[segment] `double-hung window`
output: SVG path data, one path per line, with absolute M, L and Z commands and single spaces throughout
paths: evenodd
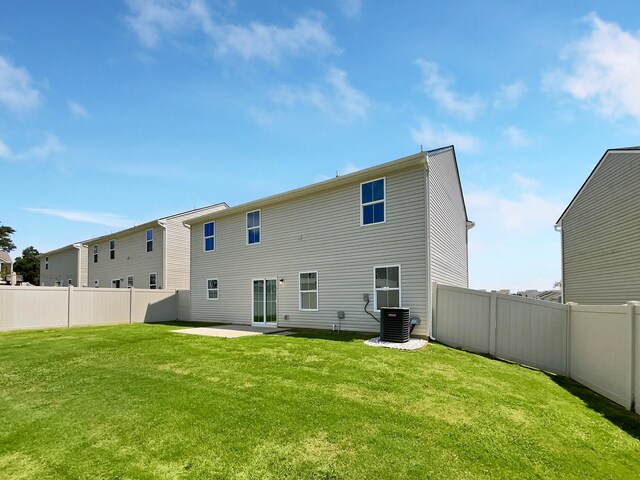
M 111 240 L 109 241 L 110 259 L 115 259 L 115 252 L 116 242 L 115 240 Z
M 384 266 L 374 267 L 374 310 L 379 311 L 381 307 L 401 307 L 401 292 L 400 269 L 399 265 L 393 266 Z
M 148 252 L 152 252 L 153 250 L 154 236 L 154 230 L 152 229 L 147 229 L 146 232 L 146 251 Z
M 384 223 L 386 215 L 385 198 L 385 178 L 382 178 L 361 184 L 361 224 L 366 225 L 376 223 Z
M 133 275 L 129 275 L 128 277 L 127 275 L 127 288 L 133 288 L 134 286 L 134 277 Z
M 46 257 L 45 258 L 45 270 L 48 270 L 49 268 L 49 260 L 48 256 Z
M 318 271 L 314 272 L 301 272 L 299 275 L 299 309 L 303 311 L 318 311 Z
M 217 277 L 212 279 L 207 279 L 207 299 L 210 300 L 217 300 L 219 297 L 218 281 Z
M 150 273 L 149 276 L 149 289 L 157 289 L 157 273 Z
M 256 244 L 261 243 L 261 211 L 257 210 L 247 213 L 246 219 L 247 231 L 247 244 Z
M 93 248 L 93 263 L 97 263 L 98 261 L 98 245 L 94 245 Z
M 203 227 L 204 247 L 204 251 L 215 251 L 215 222 L 204 223 Z

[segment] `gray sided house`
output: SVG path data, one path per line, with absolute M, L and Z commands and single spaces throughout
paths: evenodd
M 453 146 L 414 155 L 353 173 L 185 221 L 191 228 L 191 320 L 198 321 L 375 332 L 380 326 L 365 310 L 378 317 L 380 306 L 410 307 L 412 316 L 419 316 L 423 322 L 413 333 L 428 336 L 430 325 L 432 281 L 466 287 L 468 283 L 467 231 L 473 224 L 467 218 Z
M 640 147 L 607 150 L 557 222 L 556 229 L 561 231 L 562 259 L 562 276 L 563 298 L 565 302 L 600 305 L 625 303 L 629 301 L 640 301 Z
M 88 285 L 87 268 L 87 246 L 80 243 L 76 243 L 39 255 L 40 263 L 40 286 L 60 286 L 65 287 L 71 285 L 75 287 L 82 287 Z
M 141 225 L 83 242 L 88 248 L 88 286 L 104 288 L 126 288 L 131 287 L 149 289 L 189 289 L 190 234 L 183 222 L 197 216 L 209 214 L 228 207 L 222 203 L 185 212 L 151 221 Z

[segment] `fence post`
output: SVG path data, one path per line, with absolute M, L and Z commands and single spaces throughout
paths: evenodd
M 71 326 L 72 307 L 73 295 L 73 287 L 72 285 L 68 285 L 68 300 L 67 321 L 67 327 Z
M 134 288 L 132 287 L 130 288 L 129 289 L 130 293 L 129 294 L 129 322 L 131 325 L 132 321 L 132 317 L 133 301 L 133 294 Z
M 635 346 L 636 328 L 635 315 L 637 306 L 640 306 L 640 302 L 636 301 L 630 301 L 627 303 L 628 307 L 628 315 L 630 320 L 631 356 L 630 374 L 631 378 L 630 387 L 630 410 L 634 411 L 635 405 L 635 382 L 636 374 L 635 370 L 636 366 L 636 356 L 637 354 Z
M 427 333 L 433 339 L 437 338 L 436 334 L 437 326 L 437 304 L 438 286 L 437 282 L 432 282 L 431 310 L 431 331 Z
M 566 344 L 566 353 L 567 377 L 571 378 L 571 326 L 572 320 L 573 306 L 577 306 L 578 304 L 574 302 L 567 302 L 567 311 Z
M 496 345 L 497 341 L 497 291 L 492 290 L 490 300 L 490 307 L 489 330 L 489 352 L 488 352 L 491 356 L 496 357 L 496 353 L 497 349 Z

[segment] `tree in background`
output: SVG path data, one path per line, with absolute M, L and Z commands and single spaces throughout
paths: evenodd
M 40 260 L 38 259 L 39 251 L 31 245 L 22 251 L 22 256 L 15 259 L 14 266 L 14 272 L 23 276 L 23 281 L 28 282 L 34 285 L 39 285 L 40 269 Z
M 12 240 L 11 235 L 15 233 L 14 229 L 8 226 L 0 226 L 0 251 L 10 252 L 16 248 L 16 247 Z

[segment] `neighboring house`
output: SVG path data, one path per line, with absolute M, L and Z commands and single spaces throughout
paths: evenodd
M 227 204 L 221 203 L 157 219 L 141 225 L 83 242 L 88 248 L 88 281 L 90 287 L 113 288 L 126 288 L 131 287 L 149 289 L 189 289 L 190 234 L 183 222 L 193 217 L 211 213 L 227 208 Z
M 561 232 L 562 260 L 562 285 L 564 301 L 582 304 L 621 304 L 631 301 L 640 301 L 640 147 L 608 149 L 558 220 L 555 228 Z
M 11 282 L 3 279 L 5 276 L 9 276 L 13 269 L 13 262 L 8 252 L 2 251 L 0 249 L 0 284 L 6 284 Z
M 474 225 L 467 218 L 454 150 L 452 146 L 418 154 L 294 190 L 194 218 L 186 222 L 191 228 L 191 320 L 271 326 L 377 331 L 380 325 L 365 310 L 378 317 L 380 306 L 410 307 L 412 316 L 419 316 L 423 322 L 413 333 L 428 336 L 430 327 L 432 282 L 468 287 L 467 231 Z
M 80 243 L 76 243 L 39 255 L 40 263 L 40 286 L 63 286 L 86 287 L 88 283 L 87 246 Z

